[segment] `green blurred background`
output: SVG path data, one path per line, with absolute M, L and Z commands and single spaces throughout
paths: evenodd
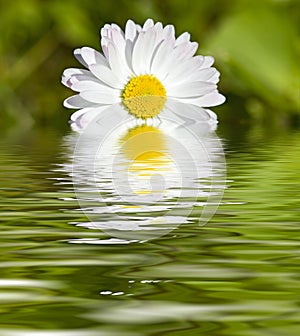
M 185 31 L 191 32 L 192 40 L 199 42 L 198 53 L 215 57 L 217 67 L 221 72 L 220 91 L 226 95 L 228 103 L 214 109 L 222 122 L 237 125 L 258 123 L 267 126 L 274 124 L 286 127 L 299 125 L 299 65 L 300 43 L 299 38 L 300 0 L 163 0 L 123 0 L 118 1 L 84 0 L 20 0 L 8 1 L 0 0 L 0 30 L 1 34 L 0 47 L 0 68 L 1 128 L 52 125 L 56 127 L 65 127 L 72 111 L 62 108 L 62 100 L 72 93 L 60 84 L 60 75 L 65 67 L 79 66 L 72 54 L 73 49 L 83 46 L 89 46 L 99 49 L 99 30 L 106 23 L 114 22 L 124 28 L 126 20 L 130 18 L 139 23 L 150 17 L 165 24 L 175 24 L 177 35 Z

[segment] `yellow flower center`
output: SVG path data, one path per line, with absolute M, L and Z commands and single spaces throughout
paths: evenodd
M 131 78 L 123 90 L 122 95 L 123 103 L 130 113 L 136 117 L 145 119 L 154 117 L 160 113 L 163 108 L 165 104 L 166 98 L 166 91 L 164 87 L 160 81 L 156 77 L 152 75 L 142 75 L 135 77 Z

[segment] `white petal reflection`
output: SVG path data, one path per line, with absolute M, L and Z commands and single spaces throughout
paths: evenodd
M 94 229 L 99 229 L 118 239 L 133 241 L 144 241 L 166 234 L 181 224 L 191 221 L 203 226 L 216 211 L 223 193 L 225 177 L 225 162 L 221 143 L 215 133 L 216 119 L 213 113 L 194 106 L 172 102 L 166 105 L 165 111 L 156 119 L 141 124 L 126 116 L 122 107 L 116 105 L 104 111 L 88 125 L 80 135 L 73 134 L 68 140 L 69 145 L 74 146 L 72 173 L 70 166 L 65 166 L 72 175 L 74 186 L 80 206 L 91 222 L 78 223 L 78 225 Z M 181 112 L 185 117 L 180 118 Z M 198 112 L 199 118 L 195 122 Z M 121 115 L 122 119 L 117 118 Z

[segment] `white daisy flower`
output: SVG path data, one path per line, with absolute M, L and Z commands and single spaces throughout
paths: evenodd
M 216 134 L 207 122 L 196 122 L 191 125 L 178 121 L 165 119 L 165 114 L 161 117 L 162 121 L 157 127 L 144 124 L 136 127 L 128 118 L 128 122 L 117 122 L 122 116 L 120 106 L 115 104 L 104 111 L 88 125 L 82 134 L 71 133 L 65 138 L 64 147 L 69 148 L 68 154 L 70 159 L 61 167 L 72 179 L 76 197 L 81 208 L 90 221 L 76 224 L 91 229 L 100 229 L 116 238 L 145 240 L 156 238 L 167 233 L 183 223 L 199 221 L 199 225 L 204 225 L 216 211 L 223 193 L 226 168 L 222 145 Z M 185 115 L 189 113 L 191 105 L 178 103 L 173 112 L 179 111 Z M 191 213 L 197 207 L 195 214 Z M 127 111 L 122 111 L 128 116 Z
M 117 24 L 106 24 L 101 30 L 101 42 L 103 54 L 89 47 L 78 48 L 73 52 L 77 59 L 86 69 L 69 68 L 64 71 L 61 83 L 79 93 L 64 100 L 64 106 L 70 108 L 81 109 L 72 115 L 71 120 L 75 122 L 83 117 L 88 121 L 113 104 L 122 104 L 130 115 L 143 119 L 152 118 L 164 112 L 168 100 L 191 104 L 201 108 L 219 105 L 225 101 L 225 97 L 218 92 L 217 87 L 220 73 L 212 65 L 214 61 L 212 56 L 194 56 L 199 44 L 190 41 L 190 34 L 185 32 L 176 39 L 174 25 L 168 25 L 164 27 L 160 22 L 154 23 L 152 19 L 148 19 L 142 27 L 128 19 L 124 33 Z

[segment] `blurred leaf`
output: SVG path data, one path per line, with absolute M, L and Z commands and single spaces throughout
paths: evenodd
M 59 1 L 54 1 L 49 5 L 49 11 L 52 15 L 54 19 L 56 26 L 57 33 L 58 33 L 60 38 L 69 45 L 75 46 L 79 43 L 84 43 L 88 45 L 99 45 L 99 40 L 93 28 L 91 21 L 88 16 L 89 13 L 87 11 L 83 11 L 75 2 Z
M 280 7 L 268 6 L 266 2 L 247 2 L 248 5 L 247 10 L 241 6 L 230 16 L 226 19 L 215 34 L 208 43 L 206 47 L 219 57 L 226 65 L 229 69 L 228 73 L 227 84 L 229 88 L 243 95 L 252 93 L 264 99 L 273 106 L 289 110 L 299 110 L 299 60 L 295 46 L 297 38 L 296 31 L 288 17 L 287 12 L 280 10 Z

